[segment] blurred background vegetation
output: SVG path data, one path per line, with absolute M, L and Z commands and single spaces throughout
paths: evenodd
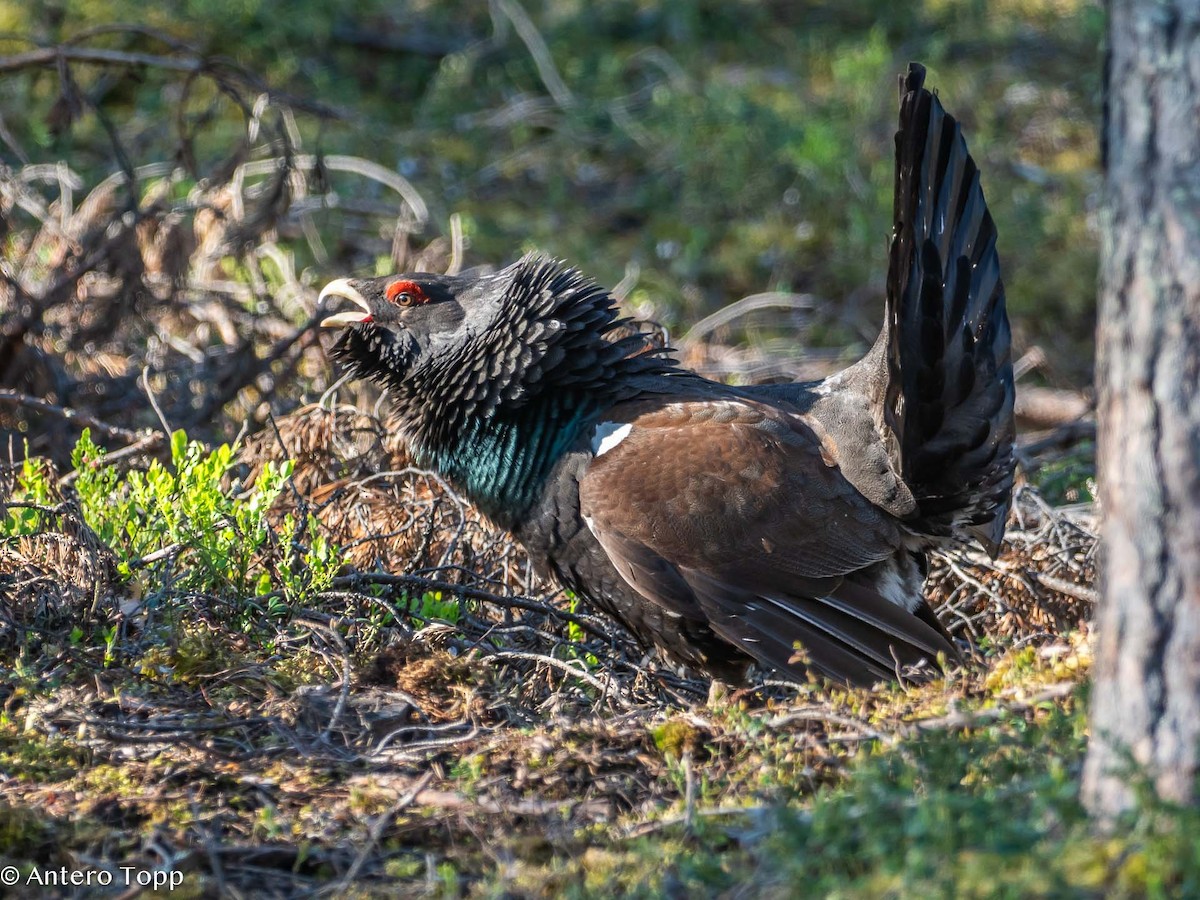
M 566 258 L 611 286 L 621 282 L 629 302 L 678 329 L 744 295 L 773 289 L 812 294 L 818 314 L 808 340 L 857 353 L 878 331 L 890 220 L 897 75 L 909 59 L 923 61 L 948 107 L 963 123 L 997 222 L 1019 351 L 1038 345 L 1048 351 L 1041 378 L 1073 387 L 1091 380 L 1103 10 L 1093 0 L 918 0 L 914 3 L 726 0 L 599 0 L 491 0 L 376 0 L 332 6 L 307 0 L 177 0 L 148 5 L 127 0 L 0 0 L 0 54 L 11 56 L 54 44 L 171 56 L 175 40 L 199 57 L 219 57 L 258 76 L 274 102 L 289 106 L 291 138 L 306 153 L 361 155 L 406 178 L 430 207 L 425 238 L 448 232 L 451 215 L 460 216 L 468 263 L 503 264 L 531 246 Z M 114 137 L 132 166 L 166 159 L 186 163 L 198 179 L 246 134 L 245 113 L 219 83 L 157 66 L 76 62 L 15 69 L 0 76 L 0 155 L 7 166 L 64 160 L 91 185 L 114 169 Z M 389 269 L 388 254 L 356 247 L 332 214 L 317 221 L 332 252 L 323 260 L 297 248 L 297 266 L 310 285 L 334 274 Z

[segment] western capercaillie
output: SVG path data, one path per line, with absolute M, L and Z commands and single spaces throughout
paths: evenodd
M 924 68 L 914 64 L 901 80 L 900 128 L 896 136 L 895 203 L 883 330 L 861 361 L 821 382 L 745 387 L 720 385 L 676 366 L 666 351 L 622 327 L 611 295 L 575 270 L 532 254 L 494 274 L 463 276 L 416 274 L 333 281 L 320 298 L 351 301 L 322 324 L 344 329 L 333 350 L 357 374 L 386 385 L 415 460 L 441 474 L 520 541 L 543 571 L 621 622 L 641 640 L 725 680 L 740 678 L 753 660 L 797 679 L 809 669 L 852 683 L 919 676 L 938 655 L 955 656 L 954 645 L 922 595 L 926 552 L 941 544 L 973 538 L 994 554 L 1002 538 L 1013 480 L 1013 384 L 1009 333 L 992 220 L 959 126 L 924 85 Z

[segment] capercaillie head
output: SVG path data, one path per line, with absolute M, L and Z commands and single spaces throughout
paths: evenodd
M 336 309 L 321 325 L 345 329 L 331 349 L 356 374 L 388 387 L 397 420 L 418 462 L 446 474 L 498 521 L 509 521 L 531 502 L 545 473 L 597 412 L 646 388 L 649 382 L 679 370 L 643 335 L 624 330 L 611 295 L 576 270 L 534 253 L 493 274 L 441 275 L 421 273 L 333 281 L 321 291 L 320 304 L 350 301 L 351 309 Z

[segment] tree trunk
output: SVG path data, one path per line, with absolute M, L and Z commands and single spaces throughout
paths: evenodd
M 1107 200 L 1103 226 L 1098 345 L 1100 494 L 1103 506 L 1102 594 L 1097 615 L 1090 746 L 1084 772 L 1083 799 L 1100 821 L 1109 821 L 1133 802 L 1133 783 L 1141 772 L 1164 800 L 1195 802 L 1200 744 L 1200 0 L 1111 0 L 1110 11 L 1109 115 L 1106 122 Z

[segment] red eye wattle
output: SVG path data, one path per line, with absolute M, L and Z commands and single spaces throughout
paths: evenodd
M 392 283 L 386 290 L 386 296 L 389 302 L 404 307 L 409 307 L 427 302 L 428 298 L 419 284 L 413 281 L 403 280 Z

